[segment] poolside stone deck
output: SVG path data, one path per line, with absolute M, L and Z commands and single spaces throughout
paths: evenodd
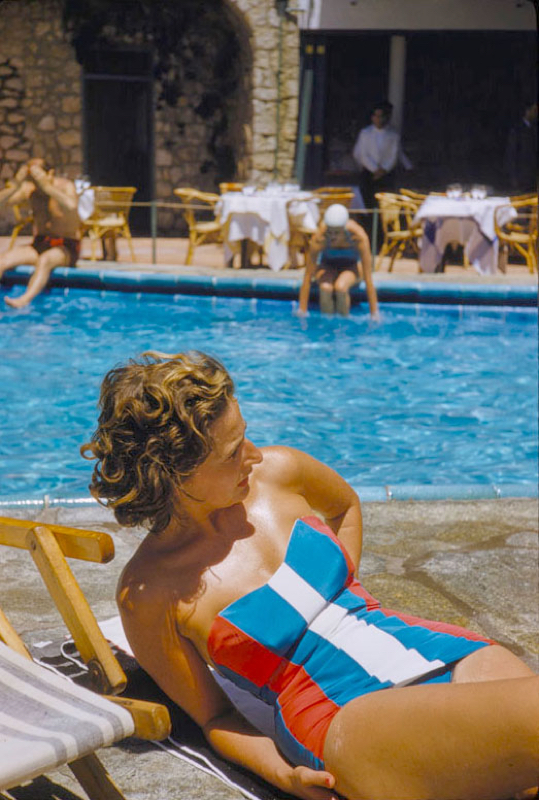
M 411 611 L 427 618 L 441 619 L 479 631 L 510 647 L 535 668 L 539 670 L 539 644 L 538 501 L 523 499 L 502 499 L 494 501 L 364 503 L 364 552 L 360 574 L 365 586 L 388 607 Z M 145 743 L 130 742 L 101 751 L 102 760 L 130 800 L 240 800 L 241 795 L 215 779 Z M 37 512 L 2 512 L 26 518 L 109 531 L 115 540 L 116 558 L 106 565 L 70 563 L 99 620 L 115 616 L 114 587 L 120 571 L 142 534 L 119 527 L 107 511 L 96 506 L 84 508 L 53 508 Z M 28 641 L 58 640 L 65 630 L 43 591 L 28 553 L 11 549 L 8 556 L 0 555 L 0 580 L 8 597 L 3 606 L 12 612 L 11 619 Z M 23 800 L 76 800 L 83 796 L 66 769 L 50 774 L 51 786 L 29 787 L 12 796 Z M 57 794 L 59 785 L 75 794 Z
M 84 238 L 79 266 L 89 267 L 95 264 L 102 268 L 137 270 L 145 272 L 156 272 L 201 275 L 221 275 L 244 277 L 248 275 L 262 276 L 266 279 L 279 281 L 301 276 L 304 269 L 289 269 L 275 272 L 265 266 L 239 270 L 225 267 L 222 245 L 201 245 L 195 251 L 192 265 L 186 267 L 187 239 L 158 237 L 153 248 L 151 238 L 135 237 L 133 241 L 137 264 L 132 264 L 126 241 L 122 239 L 118 240 L 118 261 L 108 261 L 90 262 L 90 246 L 88 238 Z M 499 272 L 492 276 L 481 276 L 472 268 L 466 269 L 459 263 L 448 263 L 444 274 L 419 274 L 417 259 L 405 258 L 396 261 L 392 273 L 388 272 L 389 260 L 385 259 L 381 267 L 375 274 L 375 281 L 380 282 L 389 279 L 417 280 L 428 282 L 450 282 L 488 284 L 531 285 L 538 285 L 538 273 L 531 274 L 524 265 L 510 264 L 505 274 Z M 0 237 L 0 252 L 7 248 L 9 237 Z M 17 241 L 18 245 L 30 243 L 32 237 L 20 236 Z

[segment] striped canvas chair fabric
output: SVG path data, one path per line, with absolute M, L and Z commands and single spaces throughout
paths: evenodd
M 5 790 L 94 752 L 98 748 L 109 745 L 134 733 L 135 727 L 131 714 L 121 706 L 110 701 L 31 661 L 0 642 L 0 790 Z
M 69 629 L 82 660 L 87 665 L 92 687 L 107 697 L 76 685 L 67 679 L 34 662 L 25 644 L 0 607 L 0 792 L 27 782 L 61 765 L 67 765 L 91 800 L 126 800 L 94 751 L 132 735 L 142 739 L 159 741 L 169 736 L 171 725 L 167 708 L 161 704 L 117 695 L 123 692 L 128 680 L 101 631 L 89 605 L 67 562 L 66 557 L 107 564 L 114 556 L 114 542 L 108 534 L 56 525 L 45 526 L 37 522 L 0 517 L 0 544 L 29 551 L 57 608 Z

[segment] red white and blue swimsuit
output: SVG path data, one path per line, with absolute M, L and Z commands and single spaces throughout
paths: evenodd
M 457 661 L 492 642 L 457 626 L 425 620 L 385 609 L 353 578 L 353 564 L 342 544 L 329 528 L 314 516 L 295 521 L 284 562 L 266 584 L 227 606 L 213 621 L 208 643 L 210 656 L 221 674 L 274 707 L 276 740 L 283 754 L 294 764 L 323 769 L 324 742 L 331 721 L 340 708 L 354 698 L 379 690 L 418 683 L 450 682 L 453 667 Z

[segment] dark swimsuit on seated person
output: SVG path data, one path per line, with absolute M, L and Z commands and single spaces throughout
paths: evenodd
M 340 271 L 349 270 L 357 272 L 357 262 L 359 258 L 359 252 L 357 246 L 348 230 L 344 229 L 340 235 L 344 235 L 347 243 L 347 247 L 332 247 L 330 238 L 326 232 L 325 237 L 324 247 L 320 253 L 318 267 L 336 269 Z
M 354 698 L 390 687 L 451 681 L 453 667 L 460 659 L 493 642 L 458 626 L 429 621 L 383 608 L 353 576 L 353 564 L 342 544 L 329 527 L 313 516 L 300 519 L 294 524 L 284 562 L 267 583 L 227 606 L 212 623 L 208 643 L 210 656 L 218 671 L 237 685 L 274 707 L 276 741 L 284 755 L 294 764 L 323 769 L 324 742 L 330 723 L 341 707 Z
M 41 234 L 37 234 L 34 238 L 31 244 L 33 248 L 39 255 L 55 247 L 61 247 L 66 250 L 69 258 L 69 262 L 66 266 L 74 267 L 77 261 L 80 256 L 81 246 L 80 240 L 65 237 L 61 237 Z

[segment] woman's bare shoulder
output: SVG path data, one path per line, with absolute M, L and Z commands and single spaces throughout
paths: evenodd
M 275 445 L 261 448 L 263 456 L 263 461 L 256 468 L 256 477 L 260 480 L 268 480 L 275 484 L 285 485 L 289 485 L 296 482 L 302 470 L 302 465 L 309 457 L 301 451 L 294 448 L 282 445 Z
M 263 460 L 259 469 L 278 470 L 288 467 L 295 467 L 301 460 L 304 455 L 300 450 L 284 445 L 273 445 L 260 448 L 263 455 Z

